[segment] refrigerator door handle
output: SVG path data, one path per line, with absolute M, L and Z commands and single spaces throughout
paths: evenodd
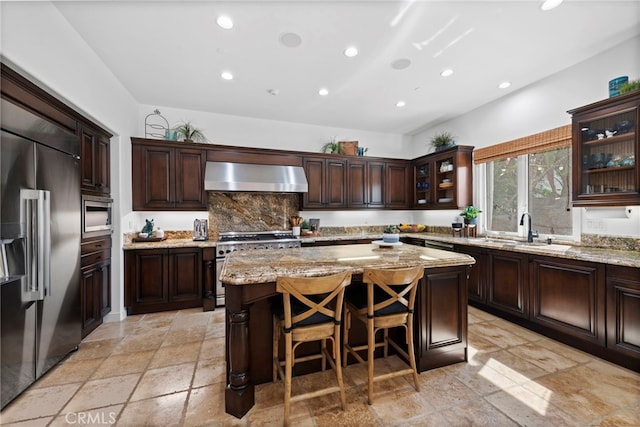
M 20 193 L 21 201 L 21 221 L 25 224 L 26 230 L 25 272 L 26 282 L 23 292 L 23 302 L 42 300 L 47 296 L 51 295 L 50 276 L 51 235 L 50 230 L 50 193 L 46 190 L 40 190 L 22 189 Z

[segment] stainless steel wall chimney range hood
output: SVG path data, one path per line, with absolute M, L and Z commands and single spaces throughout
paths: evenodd
M 204 190 L 211 191 L 240 192 L 293 192 L 302 193 L 308 191 L 308 183 L 303 168 L 298 166 L 265 165 L 223 162 L 206 162 Z

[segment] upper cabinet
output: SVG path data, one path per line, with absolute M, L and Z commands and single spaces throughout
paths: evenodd
M 302 195 L 302 209 L 328 209 L 332 210 L 341 209 L 410 209 L 410 199 L 408 189 L 410 184 L 411 170 L 409 161 L 336 155 L 319 155 L 317 156 L 304 156 L 303 163 L 309 186 L 308 192 Z
M 136 138 L 132 138 L 132 199 L 133 210 L 207 210 L 207 198 L 204 189 L 204 173 L 207 155 L 205 150 L 193 148 L 191 144 Z
M 413 199 L 413 207 L 427 209 L 458 209 L 473 204 L 473 172 L 472 155 L 474 147 L 470 146 L 455 146 L 450 148 L 427 155 L 414 160 Z
M 640 93 L 638 91 L 614 97 L 576 109 L 568 111 L 572 116 L 573 188 L 573 206 L 607 206 L 636 205 L 640 204 L 640 169 L 637 160 L 640 149 L 638 132 Z
M 79 125 L 81 152 L 81 184 L 82 192 L 91 194 L 102 195 L 110 195 L 110 135 L 84 124 Z

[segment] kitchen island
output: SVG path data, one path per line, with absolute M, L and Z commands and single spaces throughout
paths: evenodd
M 254 386 L 272 380 L 272 326 L 270 301 L 277 296 L 275 283 L 277 276 L 290 276 L 305 277 L 326 275 L 348 270 L 353 273 L 352 287 L 359 284 L 364 267 L 397 268 L 422 264 L 426 271 L 420 285 L 415 310 L 415 341 L 418 370 L 422 371 L 467 360 L 467 282 L 469 269 L 476 261 L 468 255 L 411 245 L 383 247 L 373 243 L 365 244 L 271 250 L 254 250 L 234 252 L 226 258 L 220 277 L 225 286 L 226 308 L 227 312 L 226 321 L 227 387 L 225 393 L 225 411 L 239 418 L 248 412 L 254 404 L 255 395 Z

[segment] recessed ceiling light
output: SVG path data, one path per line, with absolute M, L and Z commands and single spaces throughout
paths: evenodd
M 302 43 L 302 39 L 298 34 L 294 33 L 285 33 L 280 36 L 280 41 L 284 46 L 293 48 L 294 47 L 298 47 Z
M 216 22 L 221 28 L 226 29 L 230 29 L 233 27 L 233 23 L 232 19 L 228 16 L 224 15 L 222 15 L 217 18 Z
M 400 59 L 397 59 L 391 63 L 391 67 L 397 70 L 400 70 L 408 68 L 411 64 L 411 60 L 404 58 Z
M 553 9 L 559 6 L 563 1 L 564 0 L 546 0 L 541 4 L 540 9 L 543 11 L 548 11 Z
M 348 57 L 355 57 L 357 54 L 358 56 L 358 50 L 356 47 L 352 46 L 348 47 L 347 47 L 344 52 L 344 55 Z
M 318 92 L 320 94 L 318 95 L 324 96 L 328 95 L 329 92 L 327 88 L 320 88 Z
M 453 70 L 451 69 L 445 69 L 439 74 L 443 77 L 447 77 L 452 75 L 453 74 Z
M 507 81 L 503 82 L 498 85 L 498 88 L 503 89 L 505 89 L 511 86 L 511 83 Z
M 406 106 L 406 105 L 405 101 L 399 101 L 396 103 L 396 107 L 401 108 Z
M 233 79 L 233 75 L 231 72 L 227 71 L 223 71 L 221 74 L 221 78 L 225 80 L 231 80 Z

